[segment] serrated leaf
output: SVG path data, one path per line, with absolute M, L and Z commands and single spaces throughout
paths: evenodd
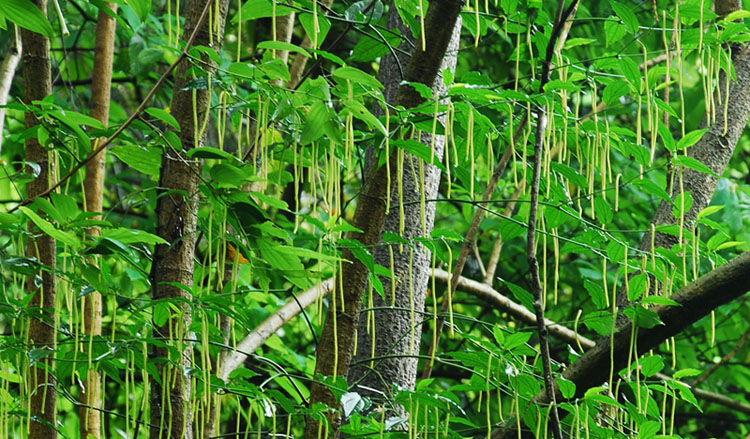
M 681 150 L 692 146 L 699 141 L 708 130 L 709 129 L 702 129 L 698 130 L 694 130 L 690 132 L 685 134 L 678 142 L 676 146 L 676 150 Z

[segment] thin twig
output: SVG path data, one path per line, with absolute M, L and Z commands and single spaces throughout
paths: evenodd
M 536 255 L 536 242 L 535 238 L 539 201 L 539 189 L 541 169 L 541 157 L 543 152 L 545 131 L 547 126 L 547 108 L 543 106 L 537 110 L 537 118 L 531 189 L 531 196 L 527 240 L 527 255 L 530 274 L 530 284 L 535 297 L 534 306 L 536 315 L 544 382 L 547 393 L 550 397 L 550 427 L 555 439 L 562 439 L 559 415 L 556 405 L 548 341 L 548 334 L 544 318 L 544 294 L 539 275 L 539 267 Z M 540 80 L 539 94 L 544 93 L 544 86 L 550 81 L 550 69 L 557 39 L 565 25 L 568 16 L 577 8 L 578 0 L 574 0 L 568 8 L 563 10 L 564 0 L 560 0 L 558 6 L 558 12 L 547 49 Z

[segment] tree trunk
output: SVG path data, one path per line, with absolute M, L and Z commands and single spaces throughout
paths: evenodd
M 319 380 L 323 377 L 346 377 L 353 352 L 363 294 L 369 270 L 347 248 L 341 256 L 352 262 L 344 265 L 336 280 L 336 289 L 343 287 L 343 291 L 334 291 L 317 350 L 315 375 L 311 390 L 310 401 L 311 407 L 316 408 L 323 404 L 335 410 L 325 412 L 327 435 L 334 438 L 338 437 L 340 418 L 337 410 L 339 403 L 327 386 Z M 458 0 L 435 0 L 429 4 L 425 19 L 426 52 L 418 48 L 412 56 L 404 80 L 432 86 L 438 73 L 462 5 Z M 366 248 L 376 244 L 380 239 L 385 216 L 385 200 L 390 194 L 386 193 L 387 181 L 386 166 L 370 169 L 364 182 L 352 224 L 363 232 L 351 232 L 347 238 L 359 240 Z M 399 88 L 395 103 L 410 109 L 422 102 L 422 98 L 412 87 L 405 85 Z M 305 437 L 311 439 L 318 438 L 320 422 L 319 415 L 314 414 L 307 419 Z M 392 168 L 396 170 L 396 156 L 395 151 L 388 159 Z
M 111 90 L 112 69 L 116 20 L 100 9 L 98 16 L 92 83 L 91 116 L 108 126 Z M 81 392 L 80 433 L 82 438 L 100 439 L 101 435 L 101 379 L 93 364 L 89 364 L 89 368 L 84 387 Z M 103 150 L 87 163 L 84 185 L 85 191 L 86 211 L 100 213 L 102 212 L 103 187 L 105 172 L 106 150 Z M 84 297 L 83 326 L 84 333 L 91 338 L 102 334 L 102 297 L 100 292 L 95 291 Z M 89 235 L 98 236 L 100 232 L 99 227 L 92 227 L 86 230 Z M 118 6 L 113 3 L 105 3 L 114 13 Z M 93 142 L 92 149 L 100 142 L 103 138 Z M 102 215 L 97 215 L 91 219 L 100 220 Z
M 382 245 L 375 247 L 374 256 L 375 263 L 391 268 L 396 279 L 395 291 L 391 289 L 391 278 L 380 277 L 386 293 L 384 298 L 374 291 L 371 306 L 378 310 L 365 312 L 359 322 L 357 332 L 357 350 L 348 378 L 349 383 L 363 386 L 352 389 L 377 401 L 395 397 L 394 387 L 413 390 L 415 384 L 422 326 L 421 321 L 431 264 L 430 251 L 420 243 L 414 241 L 414 247 L 391 245 L 391 249 Z M 403 163 L 402 184 L 403 195 L 400 201 L 396 190 L 391 195 L 391 208 L 386 217 L 383 230 L 395 233 L 408 240 L 430 235 L 434 223 L 435 203 L 426 203 L 424 214 L 426 230 L 422 230 L 422 220 L 420 202 L 422 191 L 426 200 L 436 199 L 441 172 L 437 167 L 424 163 L 423 188 L 410 169 L 420 170 L 419 159 L 408 154 Z M 402 78 L 400 67 L 408 64 L 408 56 L 399 52 L 399 63 L 389 54 L 380 63 L 379 80 L 385 87 L 386 101 L 393 104 Z M 441 73 L 446 69 L 455 70 L 456 57 L 461 26 L 460 16 L 457 21 L 438 76 L 432 85 L 433 93 L 437 96 L 444 96 L 446 92 Z M 412 44 L 403 43 L 401 47 L 404 51 L 416 44 L 411 32 L 403 23 L 396 8 L 392 6 L 388 18 L 388 28 L 400 30 L 402 35 L 407 36 Z M 442 160 L 445 140 L 444 136 L 437 135 L 434 144 L 435 160 Z M 404 232 L 400 233 L 399 202 L 405 203 L 403 210 Z M 421 140 L 427 147 L 431 146 L 431 135 L 423 134 Z M 381 107 L 376 107 L 376 115 L 382 115 Z M 390 258 L 391 251 L 393 255 L 393 267 Z M 373 357 L 382 359 L 372 362 Z M 402 411 L 393 415 L 404 415 Z
M 197 67 L 184 62 L 178 67 L 171 109 L 180 127 L 179 138 L 183 147 L 166 148 L 162 160 L 157 207 L 157 234 L 169 243 L 156 246 L 151 273 L 154 300 L 170 300 L 179 310 L 170 312 L 165 324 L 155 324 L 155 337 L 164 339 L 166 345 L 153 348 L 150 359 L 158 364 L 159 376 L 151 378 L 151 425 L 150 438 L 155 439 L 170 438 L 189 439 L 193 437 L 189 378 L 185 374 L 184 367 L 190 365 L 191 354 L 189 345 L 185 342 L 191 321 L 191 310 L 185 303 L 190 300 L 188 293 L 176 284 L 192 289 L 193 281 L 194 259 L 201 165 L 198 160 L 189 160 L 184 152 L 201 145 L 204 134 L 194 122 L 194 114 L 200 122 L 210 108 L 211 98 L 210 83 L 215 66 L 208 56 L 202 55 L 201 66 L 205 72 L 208 89 L 185 89 L 185 85 L 192 77 L 187 71 L 195 71 Z M 229 1 L 190 0 L 187 7 L 183 41 L 187 41 L 194 30 L 198 29 L 194 44 L 220 50 Z M 212 11 L 213 23 L 208 18 L 208 8 L 217 8 Z M 172 345 L 177 354 L 169 355 L 168 344 Z
M 30 319 L 28 335 L 28 348 L 49 351 L 48 355 L 32 364 L 29 370 L 27 387 L 29 391 L 29 415 L 31 419 L 29 429 L 29 439 L 48 439 L 57 437 L 56 418 L 57 382 L 54 367 L 55 336 L 56 330 L 53 324 L 56 295 L 56 282 L 54 274 L 56 263 L 56 242 L 49 235 L 42 234 L 28 240 L 27 254 L 29 258 L 36 258 L 43 268 L 28 280 L 29 293 L 34 295 L 28 307 L 40 315 Z M 22 28 L 21 33 L 23 52 L 22 58 L 25 100 L 30 106 L 34 100 L 42 100 L 51 94 L 51 80 L 49 50 L 49 41 L 46 36 Z M 39 164 L 40 172 L 36 179 L 26 184 L 27 199 L 32 199 L 49 187 L 54 174 L 54 161 L 45 146 L 41 145 L 36 137 L 31 136 L 25 140 L 26 161 Z M 28 130 L 40 123 L 33 113 L 27 112 L 25 116 L 25 125 Z M 33 4 L 40 9 L 46 18 L 47 0 L 33 0 Z M 40 234 L 31 224 L 28 228 L 32 234 Z M 41 285 L 37 282 L 41 275 Z

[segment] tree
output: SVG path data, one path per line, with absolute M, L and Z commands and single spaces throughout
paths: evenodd
M 5 0 L 1 13 L 0 48 L 16 44 L 14 25 L 23 30 L 23 73 L 13 78 L 13 67 L 0 70 L 0 95 L 7 90 L 0 160 L 5 177 L 0 179 L 0 277 L 0 430 L 12 437 L 100 435 L 107 437 L 520 437 L 747 437 L 750 414 L 747 329 L 749 181 L 747 123 L 747 13 L 735 2 L 587 2 L 484 2 L 363 0 L 354 2 L 129 0 L 112 7 L 102 2 Z M 110 44 L 97 35 L 95 22 L 110 23 Z M 112 62 L 94 60 L 104 45 L 114 48 Z M 95 171 L 105 171 L 101 195 L 97 194 Z M 110 113 L 81 113 L 110 102 Z

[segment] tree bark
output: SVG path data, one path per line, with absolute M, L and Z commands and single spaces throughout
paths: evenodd
M 353 352 L 363 292 L 367 281 L 368 270 L 348 249 L 343 252 L 343 257 L 352 262 L 344 265 L 336 280 L 337 291 L 332 292 L 332 303 L 328 311 L 318 347 L 314 381 L 311 387 L 310 405 L 315 408 L 322 404 L 331 408 L 325 414 L 329 437 L 338 438 L 340 418 L 337 410 L 339 403 L 326 385 L 321 382 L 320 377 L 346 377 Z M 435 0 L 429 4 L 425 19 L 426 52 L 418 48 L 412 56 L 405 75 L 407 81 L 432 85 L 437 75 L 453 32 L 454 27 L 462 6 L 461 2 L 454 0 Z M 385 217 L 385 198 L 391 195 L 386 193 L 387 181 L 386 166 L 367 172 L 352 224 L 363 232 L 351 232 L 347 238 L 359 240 L 366 248 L 374 245 L 379 241 Z M 412 86 L 404 85 L 399 88 L 395 103 L 406 108 L 414 107 L 424 100 Z M 311 439 L 318 438 L 320 418 L 313 415 L 307 418 L 305 437 Z M 396 169 L 396 152 L 388 158 L 392 169 Z
M 216 67 L 208 56 L 202 55 L 200 66 L 206 74 L 208 89 L 185 89 L 185 85 L 192 77 L 188 71 L 195 71 L 195 66 L 182 62 L 177 70 L 171 112 L 180 125 L 179 137 L 182 145 L 164 149 L 160 174 L 156 232 L 169 243 L 156 246 L 151 272 L 153 295 L 154 300 L 169 300 L 178 310 L 169 312 L 169 317 L 164 325 L 155 325 L 155 338 L 164 338 L 165 344 L 154 348 L 150 358 L 158 364 L 159 376 L 151 379 L 151 423 L 150 438 L 155 439 L 170 438 L 189 439 L 193 438 L 189 377 L 185 375 L 184 367 L 190 365 L 190 347 L 184 342 L 191 322 L 191 310 L 186 304 L 190 299 L 188 293 L 176 284 L 192 289 L 199 194 L 198 187 L 201 169 L 200 161 L 188 159 L 184 152 L 202 145 L 204 132 L 199 128 L 211 103 L 211 76 Z M 187 7 L 183 41 L 187 41 L 197 28 L 194 44 L 209 47 L 218 52 L 221 46 L 228 4 L 228 0 L 190 0 Z M 208 18 L 208 8 L 215 8 L 212 22 Z M 177 355 L 169 354 L 168 344 L 172 344 Z M 198 125 L 193 121 L 197 114 Z
M 54 312 L 56 296 L 56 282 L 54 273 L 56 265 L 56 241 L 48 235 L 42 234 L 30 223 L 29 230 L 32 235 L 39 235 L 28 239 L 27 257 L 37 259 L 41 265 L 40 273 L 31 276 L 28 282 L 29 294 L 33 295 L 29 307 L 39 316 L 30 318 L 28 334 L 28 349 L 46 350 L 50 354 L 30 365 L 27 387 L 29 391 L 29 415 L 31 419 L 29 427 L 29 439 L 48 439 L 57 437 L 56 418 L 57 383 L 54 366 L 55 341 Z M 22 57 L 24 92 L 24 99 L 28 105 L 37 100 L 42 100 L 51 94 L 51 79 L 49 49 L 49 39 L 45 36 L 22 28 L 21 33 L 22 45 L 24 49 Z M 31 136 L 25 140 L 26 160 L 38 164 L 40 172 L 36 179 L 26 185 L 26 197 L 30 199 L 45 191 L 49 186 L 54 174 L 54 161 L 45 145 L 41 145 L 37 137 Z M 27 129 L 37 126 L 40 122 L 32 112 L 26 112 L 25 117 L 25 125 Z M 47 0 L 33 0 L 34 6 L 40 9 L 46 18 Z M 37 282 L 41 275 L 41 283 Z
M 386 292 L 384 298 L 374 292 L 372 296 L 372 305 L 377 311 L 365 311 L 359 322 L 357 332 L 357 350 L 352 367 L 349 371 L 348 382 L 363 385 L 354 390 L 377 401 L 392 399 L 395 394 L 394 388 L 413 389 L 415 384 L 422 326 L 420 317 L 424 310 L 425 294 L 430 272 L 431 259 L 429 250 L 420 243 L 411 241 L 415 238 L 429 236 L 434 224 L 435 203 L 426 203 L 424 212 L 425 226 L 423 231 L 420 201 L 422 191 L 426 200 L 437 198 L 441 172 L 438 167 L 424 163 L 423 187 L 410 169 L 420 171 L 419 159 L 409 155 L 403 161 L 402 185 L 402 201 L 395 191 L 391 194 L 391 208 L 386 217 L 383 230 L 399 234 L 403 238 L 413 242 L 413 248 L 397 245 L 375 247 L 374 262 L 391 269 L 396 279 L 395 291 L 391 289 L 391 279 L 382 275 L 380 279 Z M 398 63 L 391 53 L 382 59 L 379 72 L 379 81 L 385 85 L 386 102 L 393 103 L 402 79 L 399 66 L 407 65 L 409 58 L 404 52 L 399 52 Z M 442 73 L 446 68 L 454 72 L 461 25 L 460 16 L 456 24 L 438 75 L 432 85 L 434 96 L 444 96 L 447 91 L 442 79 Z M 407 51 L 416 43 L 411 32 L 403 23 L 395 7 L 391 7 L 388 18 L 388 28 L 397 29 L 410 40 L 411 44 L 403 43 L 400 48 Z M 437 161 L 442 160 L 445 141 L 445 136 L 437 135 L 434 142 L 434 154 Z M 432 142 L 431 134 L 422 134 L 420 141 L 429 148 Z M 403 233 L 400 232 L 399 206 L 401 202 L 405 204 L 403 208 Z M 379 116 L 383 114 L 380 107 L 372 111 Z M 372 356 L 386 359 L 371 363 Z M 443 104 L 448 103 L 448 99 L 442 99 Z M 391 267 L 391 252 L 394 259 Z
M 92 82 L 91 116 L 108 126 L 111 91 L 111 84 L 116 20 L 100 9 L 98 16 Z M 100 439 L 101 435 L 101 379 L 93 364 L 89 364 L 89 370 L 81 393 L 80 432 L 82 438 Z M 106 156 L 106 150 L 102 150 L 87 163 L 84 183 L 86 206 L 86 211 L 100 213 L 91 219 L 100 220 L 101 218 Z M 84 309 L 82 316 L 84 333 L 90 338 L 101 335 L 102 329 L 102 297 L 100 292 L 95 291 L 83 297 Z M 97 236 L 101 233 L 99 227 L 91 227 L 85 231 L 92 236 Z M 105 3 L 114 13 L 118 6 L 113 3 Z M 104 139 L 98 139 L 91 144 L 93 149 Z

